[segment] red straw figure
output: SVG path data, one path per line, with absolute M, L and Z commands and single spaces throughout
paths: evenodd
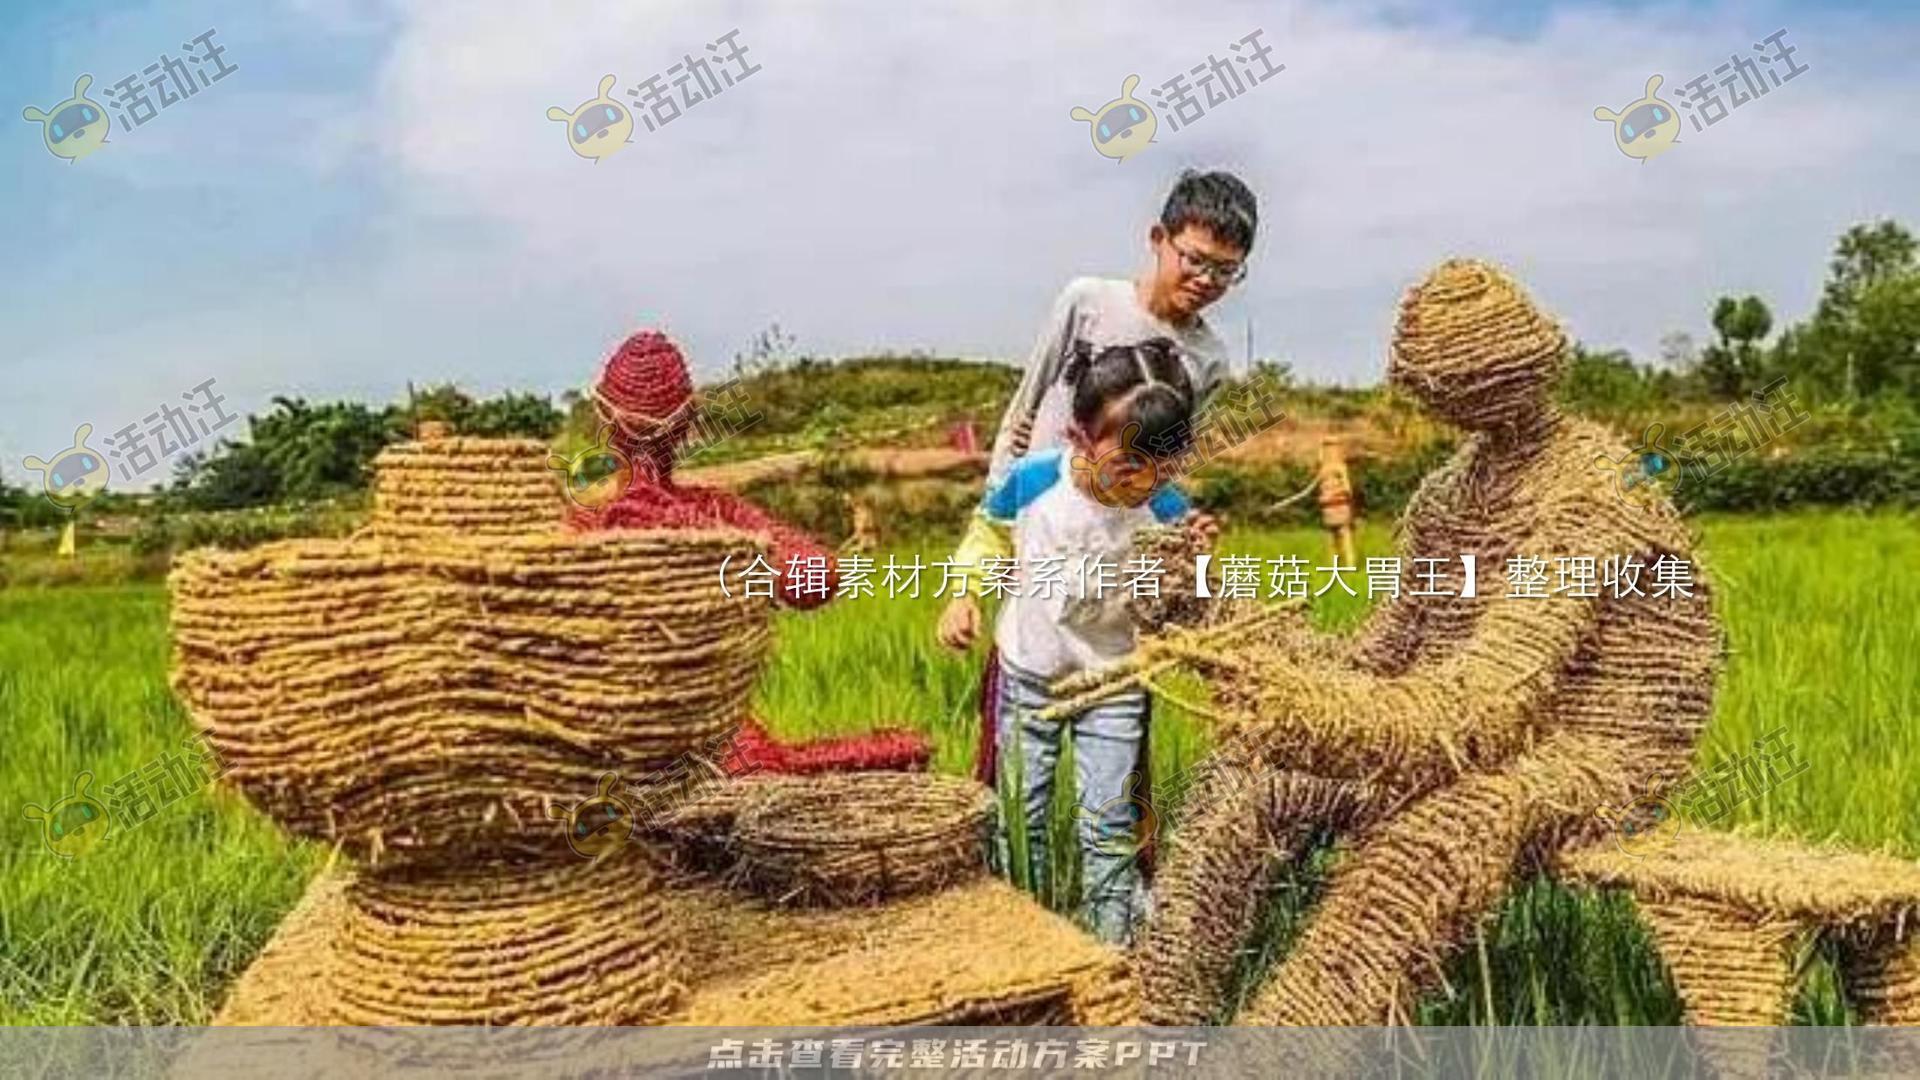
M 608 359 L 592 392 L 612 445 L 632 463 L 632 482 L 615 500 L 598 507 L 575 506 L 568 524 L 578 531 L 626 528 L 733 528 L 764 535 L 771 541 L 770 561 L 780 580 L 779 598 L 792 607 L 809 608 L 824 603 L 836 591 L 837 571 L 833 555 L 821 542 L 728 491 L 677 484 L 672 473 L 676 459 L 691 430 L 695 411 L 692 381 L 683 355 L 667 337 L 656 331 L 643 331 L 628 338 Z M 722 764 L 728 775 L 924 769 L 930 757 L 931 745 L 923 734 L 887 728 L 862 735 L 794 743 L 776 740 L 752 717 L 745 719 Z M 809 565 L 824 566 L 824 586 L 817 577 L 808 589 L 803 570 Z
M 692 380 L 681 352 L 664 334 L 647 330 L 629 337 L 608 359 L 592 394 L 602 422 L 611 426 L 611 443 L 633 463 L 633 481 L 617 499 L 601 507 L 575 507 L 568 522 L 580 531 L 616 528 L 733 528 L 766 536 L 771 542 L 770 564 L 778 576 L 780 598 L 791 607 L 807 608 L 820 605 L 832 596 L 837 581 L 836 560 L 825 545 L 729 491 L 678 484 L 673 475 L 676 459 L 691 430 L 695 411 Z M 809 565 L 825 569 L 808 587 L 805 570 Z

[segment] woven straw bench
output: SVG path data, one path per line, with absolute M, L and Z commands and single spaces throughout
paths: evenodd
M 1920 864 L 1887 856 L 1699 830 L 1684 830 L 1660 849 L 1631 856 L 1611 843 L 1571 852 L 1558 861 L 1558 877 L 1571 883 L 1630 890 L 1679 993 L 1690 1023 L 1704 1025 L 1781 1025 L 1788 1021 L 1795 991 L 1795 955 L 1811 936 L 1826 936 L 1841 946 L 1841 978 L 1863 1021 L 1878 1024 L 1920 1025 L 1920 936 L 1908 931 L 1909 917 L 1920 909 Z

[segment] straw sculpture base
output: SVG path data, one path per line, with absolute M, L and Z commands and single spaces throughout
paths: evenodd
M 1834 934 L 1848 948 L 1842 977 L 1864 1020 L 1877 1023 L 1920 1023 L 1920 952 L 1906 927 L 1920 911 L 1920 866 L 1906 860 L 1798 843 L 1695 830 L 1678 833 L 1666 848 L 1631 856 L 1609 842 L 1562 856 L 1557 870 L 1567 881 L 1632 890 L 1681 995 L 1690 1022 L 1701 1024 L 1772 1025 L 1786 1022 L 1794 993 L 1791 946 L 1816 933 Z
M 490 1026 L 648 1023 L 671 1011 L 680 998 L 680 932 L 655 884 L 658 879 L 641 849 L 630 848 L 604 860 L 587 861 L 562 852 L 558 859 L 475 860 L 447 867 L 385 867 L 365 873 L 348 887 L 329 968 L 334 1022 L 373 1025 L 461 1024 Z
M 839 910 L 777 908 L 703 880 L 672 879 L 659 894 L 670 908 L 690 982 L 676 1009 L 655 1022 L 694 1025 L 977 1024 L 1063 1023 L 1097 1026 L 1130 1023 L 1137 1017 L 1137 996 L 1124 959 L 1002 882 L 990 878 L 876 907 Z M 214 1021 L 215 1025 L 292 1026 L 339 1023 L 329 972 L 349 922 L 354 872 L 341 869 L 318 876 L 256 961 L 240 978 Z M 647 930 L 623 918 L 617 926 L 637 939 Z

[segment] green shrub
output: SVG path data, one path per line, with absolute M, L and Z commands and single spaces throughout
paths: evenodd
M 134 557 L 152 566 L 155 559 L 163 560 L 180 551 L 207 546 L 237 551 L 275 540 L 296 537 L 336 537 L 345 535 L 358 526 L 364 513 L 354 501 L 295 507 L 266 507 L 232 511 L 158 513 L 144 520 L 130 539 L 130 548 Z
M 1920 506 L 1920 448 L 1913 439 L 1893 440 L 1881 447 L 1815 446 L 1778 456 L 1755 454 L 1733 460 L 1716 474 L 1682 479 L 1675 490 L 1676 500 L 1691 510 L 1753 512 L 1777 510 L 1797 506 L 1869 507 L 1887 505 Z

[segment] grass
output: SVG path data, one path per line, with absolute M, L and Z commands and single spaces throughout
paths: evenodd
M 94 789 L 176 747 L 190 725 L 166 687 L 165 593 L 158 585 L 0 589 L 0 710 L 10 737 L 0 764 L 0 788 L 9 794 L 0 825 L 0 1023 L 202 1023 L 328 854 L 319 846 L 290 843 L 262 816 L 224 791 L 202 791 L 161 809 L 154 819 L 72 863 L 51 856 L 20 807 L 60 799 L 82 769 L 94 773 Z M 1713 573 L 1733 652 L 1699 761 L 1707 767 L 1782 724 L 1809 771 L 1732 812 L 1731 825 L 1920 854 L 1920 804 L 1909 795 L 1920 772 L 1920 666 L 1920 576 L 1912 573 L 1920 518 L 1894 514 L 1807 513 L 1705 521 L 1703 558 Z M 931 640 L 938 599 L 889 599 L 881 597 L 780 618 L 777 647 L 758 696 L 761 712 L 781 735 L 848 733 L 891 722 L 930 730 L 939 772 L 969 772 L 978 726 L 974 699 L 982 658 L 944 653 Z M 1448 969 L 1448 985 L 1423 1003 L 1421 1019 L 1441 1023 L 1675 1023 L 1679 1009 L 1628 903 L 1535 883 L 1524 887 Z M 1310 867 L 1278 880 L 1268 923 L 1242 968 L 1247 986 L 1280 954 L 1317 877 Z M 1154 775 L 1174 778 L 1200 760 L 1210 740 L 1203 723 L 1166 704 L 1155 711 Z M 1320 561 L 1326 551 L 1317 531 L 1228 531 L 1222 551 L 1266 557 L 1292 552 Z M 1824 956 L 1807 956 L 1811 989 L 1797 1015 L 1805 1022 L 1839 1022 L 1845 1015 Z M 1330 593 L 1315 614 L 1331 630 L 1364 616 L 1365 602 Z M 1074 900 L 1073 843 L 1059 838 L 1060 906 Z M 1388 553 L 1385 532 L 1370 527 L 1361 534 L 1362 553 Z M 913 545 L 928 563 L 945 553 L 944 539 Z M 1068 827 L 1064 790 L 1055 827 Z

